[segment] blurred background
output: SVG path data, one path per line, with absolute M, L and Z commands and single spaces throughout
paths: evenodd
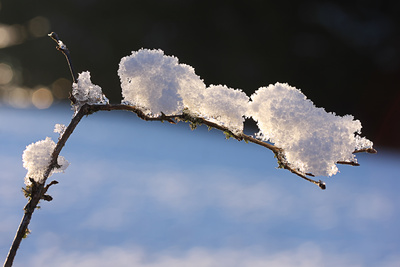
M 355 1 L 216 1 L 198 0 L 132 1 L 101 1 L 89 0 L 51 1 L 1 0 L 0 5 L 0 96 L 2 104 L 20 108 L 32 107 L 45 108 L 66 100 L 71 86 L 71 79 L 64 57 L 54 49 L 55 43 L 46 35 L 54 30 L 69 47 L 77 73 L 88 69 L 91 73 L 93 83 L 100 85 L 111 102 L 119 102 L 121 98 L 119 80 L 117 74 L 118 64 L 121 58 L 140 48 L 160 48 L 168 55 L 174 55 L 183 63 L 193 66 L 197 74 L 208 84 L 225 84 L 233 88 L 242 89 L 249 95 L 262 86 L 277 82 L 286 82 L 302 90 L 317 106 L 340 115 L 352 114 L 363 123 L 363 134 L 380 146 L 400 148 L 400 141 L 398 137 L 400 109 L 400 1 L 361 0 Z

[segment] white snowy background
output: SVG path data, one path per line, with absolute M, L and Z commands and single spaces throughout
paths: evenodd
M 61 153 L 71 164 L 64 174 L 55 174 L 50 178 L 60 181 L 48 191 L 55 199 L 51 202 L 41 202 L 41 209 L 35 212 L 30 227 L 31 235 L 23 241 L 13 266 L 144 266 L 148 267 L 271 266 L 400 266 L 400 199 L 399 192 L 400 154 L 377 147 L 378 155 L 357 154 L 360 167 L 339 166 L 341 173 L 329 178 L 323 176 L 328 188 L 324 191 L 286 171 L 276 169 L 277 164 L 271 152 L 256 145 L 224 139 L 224 135 L 216 129 L 208 132 L 205 126 L 191 132 L 188 125 L 140 121 L 135 114 L 114 111 L 97 113 L 83 119 Z M 48 136 L 57 141 L 58 135 L 52 131 L 57 123 L 68 124 L 73 113 L 68 106 L 56 106 L 46 110 L 0 108 L 0 255 L 5 258 L 21 218 L 26 201 L 21 191 L 26 173 L 22 165 L 22 153 L 26 146 Z

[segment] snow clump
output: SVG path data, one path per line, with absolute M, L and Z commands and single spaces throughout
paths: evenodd
M 147 115 L 156 116 L 161 115 L 161 112 L 167 115 L 174 115 L 181 114 L 185 108 L 195 112 L 199 111 L 199 105 L 203 100 L 203 93 L 205 89 L 205 84 L 195 73 L 193 67 L 179 63 L 177 58 L 172 56 L 166 56 L 162 50 L 158 50 L 140 49 L 139 51 L 135 51 L 129 56 L 122 58 L 120 62 L 118 72 L 121 82 L 123 99 L 122 103 L 136 106 L 141 108 Z
M 44 182 L 43 180 L 45 172 L 51 160 L 51 156 L 56 145 L 54 141 L 50 137 L 46 137 L 46 139 L 31 144 L 27 146 L 23 153 L 22 160 L 23 158 L 23 167 L 27 169 L 28 171 L 25 178 L 25 183 L 27 186 L 31 184 L 30 178 L 34 179 L 36 182 L 40 183 Z M 58 158 L 58 164 L 61 167 L 53 169 L 50 175 L 54 173 L 63 172 L 69 165 L 69 163 L 64 157 L 60 156 Z
M 90 78 L 91 78 L 89 70 L 79 74 L 77 81 L 77 83 L 73 83 L 73 87 L 72 94 L 76 101 L 75 106 L 74 104 L 75 113 L 77 113 L 81 107 L 85 104 L 109 104 L 109 101 L 102 92 L 101 87 L 92 83 Z
M 363 148 L 372 147 L 372 142 L 364 138 L 360 138 L 357 134 L 361 133 L 361 125 L 360 121 L 354 119 L 350 114 L 343 117 L 337 116 L 333 113 L 328 113 L 322 108 L 315 107 L 312 101 L 308 100 L 304 94 L 299 90 L 286 84 L 277 83 L 266 87 L 261 87 L 251 96 L 251 100 L 249 113 L 257 123 L 260 130 L 258 136 L 264 140 L 269 141 L 284 149 L 285 155 L 288 162 L 292 168 L 297 169 L 304 173 L 311 173 L 317 176 L 331 176 L 337 173 L 339 168 L 334 164 L 338 161 L 349 161 L 356 162 L 355 156 L 352 152 L 357 149 Z

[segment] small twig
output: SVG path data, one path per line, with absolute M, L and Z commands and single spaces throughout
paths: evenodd
M 373 148 L 365 148 L 367 149 L 362 149 L 356 150 L 352 153 L 359 153 L 364 152 L 374 154 L 378 153 L 376 152 L 378 151 Z
M 357 166 L 360 166 L 360 164 L 356 162 L 346 161 L 338 161 L 335 163 L 345 165 Z
M 66 59 L 69 67 L 73 82 L 74 83 L 78 82 L 77 81 L 77 76 L 75 71 L 74 70 L 71 58 L 70 53 L 66 45 L 60 40 L 58 36 L 54 31 L 47 35 L 54 40 L 57 44 L 57 45 L 56 49 L 61 52 L 62 52 Z M 76 103 L 76 99 L 75 98 L 71 93 L 69 97 L 70 101 L 75 104 Z
M 56 49 L 63 53 L 66 58 L 70 71 L 73 81 L 75 84 L 77 81 L 77 77 L 76 73 L 73 68 L 72 59 L 71 61 L 70 53 L 66 45 L 59 39 L 58 35 L 54 32 L 53 32 L 49 34 L 49 38 L 50 37 L 56 42 L 58 46 L 57 45 Z

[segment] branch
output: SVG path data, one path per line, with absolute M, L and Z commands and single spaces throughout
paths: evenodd
M 335 163 L 345 165 L 357 166 L 360 166 L 360 164 L 356 162 L 348 161 L 350 162 L 344 161 L 338 161 Z
M 50 201 L 52 197 L 45 195 L 50 186 L 55 184 L 59 182 L 53 181 L 49 184 L 45 186 L 46 181 L 50 175 L 52 170 L 58 166 L 57 160 L 60 153 L 66 142 L 84 115 L 88 115 L 88 106 L 84 105 L 79 111 L 72 119 L 61 138 L 59 140 L 51 155 L 51 159 L 47 167 L 43 177 L 42 183 L 38 183 L 31 179 L 32 185 L 32 189 L 30 198 L 24 209 L 24 215 L 20 223 L 19 227 L 15 236 L 9 252 L 3 266 L 6 267 L 11 267 L 13 263 L 17 251 L 23 238 L 29 233 L 28 227 L 30 223 L 33 214 L 38 205 L 40 200 L 42 199 Z
M 240 141 L 244 140 L 264 147 L 272 151 L 275 155 L 278 161 L 280 168 L 286 169 L 304 179 L 317 185 L 322 189 L 326 188 L 325 184 L 322 180 L 316 181 L 307 177 L 306 175 L 313 176 L 312 174 L 304 174 L 290 167 L 284 156 L 283 149 L 257 139 L 248 135 L 242 133 L 236 134 L 231 131 L 227 128 L 202 118 L 192 116 L 186 113 L 179 115 L 168 115 L 162 114 L 156 117 L 146 115 L 140 108 L 122 104 L 108 104 L 104 105 L 100 104 L 84 104 L 72 119 L 65 131 L 57 143 L 52 153 L 50 161 L 43 176 L 42 183 L 38 183 L 31 179 L 33 185 L 30 199 L 24 209 L 24 214 L 3 267 L 11 267 L 16 254 L 22 240 L 29 231 L 28 228 L 31 218 L 41 199 L 50 201 L 51 197 L 45 194 L 51 185 L 59 182 L 53 181 L 45 186 L 45 184 L 53 169 L 58 167 L 58 157 L 62 149 L 73 132 L 83 117 L 94 113 L 98 111 L 102 111 L 123 110 L 133 112 L 140 118 L 146 121 L 167 121 L 175 125 L 177 121 L 183 121 L 192 123 L 197 125 L 204 124 L 208 126 L 222 131 L 226 133 L 230 136 Z
M 133 112 L 140 118 L 146 121 L 167 121 L 173 125 L 180 121 L 191 123 L 191 128 L 193 129 L 202 124 L 206 125 L 211 128 L 215 128 L 224 132 L 227 138 L 232 137 L 239 141 L 251 142 L 266 148 L 272 151 L 277 159 L 280 168 L 286 169 L 304 179 L 319 186 L 322 189 L 326 189 L 325 183 L 321 180 L 317 181 L 306 176 L 315 176 L 310 173 L 304 173 L 291 167 L 285 156 L 283 149 L 243 133 L 235 133 L 223 126 L 191 114 L 185 111 L 181 114 L 177 115 L 166 115 L 162 113 L 158 116 L 151 116 L 145 114 L 139 107 L 122 104 L 84 104 L 83 104 L 73 118 L 64 132 L 58 141 L 52 153 L 50 161 L 45 171 L 42 179 L 40 179 L 41 183 L 36 182 L 33 178 L 29 180 L 33 183 L 28 189 L 23 190 L 29 196 L 29 200 L 24 209 L 24 214 L 3 267 L 11 267 L 19 247 L 22 240 L 29 232 L 28 228 L 33 214 L 41 200 L 51 201 L 52 197 L 46 194 L 50 186 L 58 183 L 57 181 L 53 181 L 46 185 L 47 180 L 54 169 L 60 167 L 58 164 L 58 158 L 61 151 L 69 138 L 83 117 L 99 111 L 123 110 Z M 48 35 L 57 43 L 57 50 L 63 53 L 66 58 L 74 84 L 77 82 L 77 77 L 73 67 L 69 51 L 65 44 L 59 39 L 57 34 L 53 32 Z M 377 153 L 373 148 L 355 150 L 353 153 L 365 152 L 370 153 Z M 354 166 L 360 165 L 355 162 L 338 161 L 337 164 L 346 164 Z M 73 104 L 78 103 L 72 93 L 69 98 Z
M 233 133 L 232 131 L 225 127 L 209 121 L 203 118 L 193 116 L 188 113 L 183 112 L 183 115 L 175 115 L 167 116 L 163 113 L 157 117 L 148 116 L 138 107 L 121 104 L 116 104 L 112 105 L 109 104 L 105 105 L 87 105 L 85 106 L 93 112 L 104 110 L 110 111 L 113 110 L 124 110 L 134 112 L 140 118 L 147 121 L 167 121 L 174 124 L 177 123 L 173 120 L 190 122 L 193 129 L 199 125 L 204 124 L 211 128 L 215 128 L 222 131 L 226 134 L 227 138 L 232 137 L 238 140 L 238 141 L 245 140 L 245 142 L 251 142 L 264 147 L 272 151 L 277 159 L 278 160 L 279 168 L 283 168 L 288 170 L 302 178 L 317 185 L 322 189 L 326 188 L 325 184 L 322 180 L 316 181 L 307 177 L 308 176 L 314 177 L 314 175 L 310 173 L 302 173 L 301 171 L 292 168 L 286 159 L 283 149 L 243 133 L 237 134 Z M 56 48 L 64 54 L 67 60 L 74 83 L 77 81 L 77 77 L 74 71 L 69 51 L 62 41 L 58 37 L 57 33 L 53 32 L 48 35 L 59 45 Z M 377 151 L 370 147 L 369 149 L 358 150 L 353 152 L 354 153 L 364 152 L 373 153 Z M 338 164 L 345 164 L 355 166 L 359 166 L 359 164 L 355 162 L 351 162 L 339 161 Z M 72 94 L 71 94 L 69 98 L 75 105 L 76 100 Z
M 367 149 L 362 149 L 356 150 L 352 153 L 359 153 L 364 152 L 374 154 L 378 153 L 376 152 L 378 151 L 373 148 L 365 148 Z
M 110 104 L 102 105 L 98 104 L 90 105 L 87 104 L 82 107 L 88 108 L 89 113 L 100 111 L 123 110 L 130 111 L 137 114 L 138 117 L 146 121 L 167 121 L 173 124 L 176 124 L 175 119 L 178 123 L 180 121 L 189 122 L 196 125 L 200 125 L 203 124 L 209 127 L 217 129 L 223 131 L 229 137 L 235 138 L 236 140 L 241 141 L 250 142 L 259 145 L 268 149 L 272 151 L 277 159 L 280 168 L 286 169 L 304 179 L 312 183 L 318 185 L 322 189 L 327 189 L 325 184 L 322 180 L 317 181 L 308 177 L 306 175 L 314 177 L 314 175 L 307 173 L 303 173 L 298 170 L 292 168 L 285 158 L 284 151 L 283 149 L 245 134 L 243 133 L 236 134 L 227 128 L 218 124 L 209 121 L 203 118 L 193 116 L 185 112 L 180 115 L 171 115 L 167 116 L 163 113 L 159 116 L 156 117 L 147 115 L 138 107 L 121 104 Z

